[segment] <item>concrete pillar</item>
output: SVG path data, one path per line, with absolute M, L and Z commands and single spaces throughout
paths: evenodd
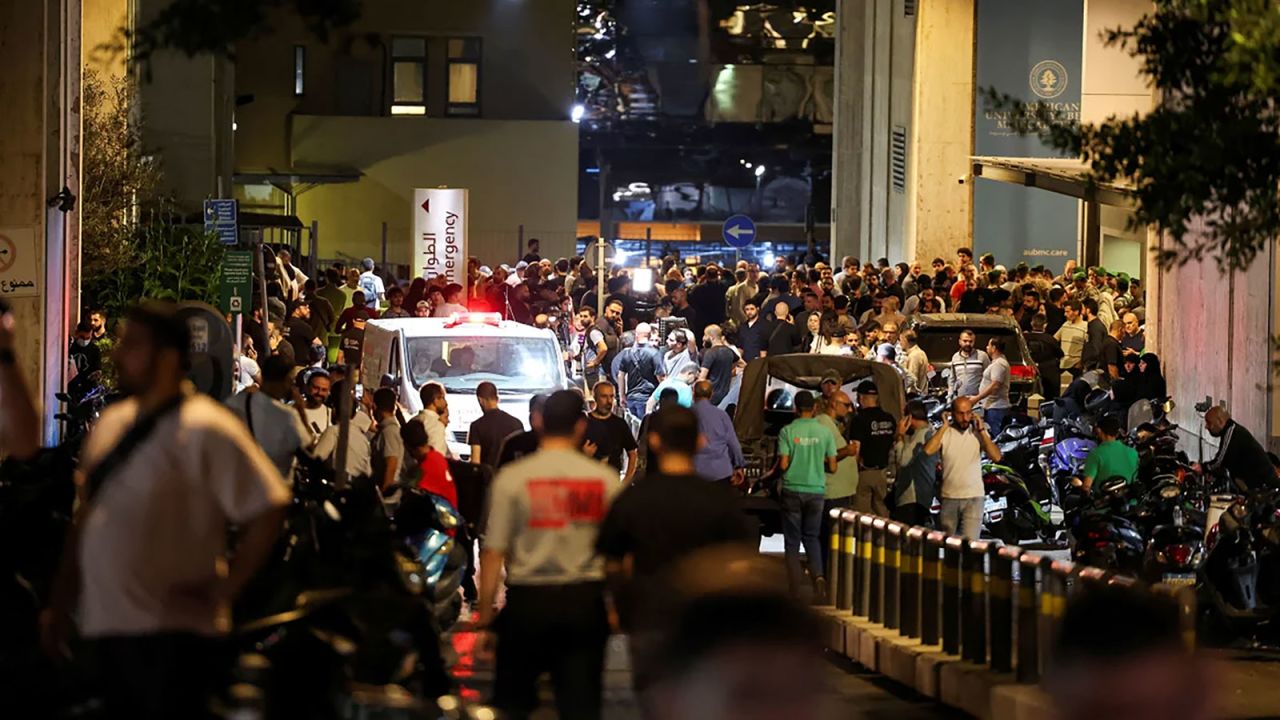
M 834 131 L 831 256 L 838 262 L 841 255 L 852 254 L 865 261 L 887 256 L 894 262 L 905 258 L 904 236 L 908 203 L 905 195 L 893 189 L 893 128 L 910 133 L 915 32 L 915 17 L 907 13 L 908 3 L 903 0 L 842 0 L 837 8 L 836 86 Z
M 926 263 L 938 255 L 951 261 L 958 246 L 972 247 L 972 178 L 968 178 L 972 153 L 974 105 L 975 0 L 930 0 L 920 3 L 916 23 L 913 119 L 911 124 L 905 226 L 905 255 Z
M 78 302 L 78 211 L 50 210 L 46 202 L 66 186 L 79 200 L 79 106 L 80 0 L 43 0 L 0 4 L 0 79 L 0 106 L 5 107 L 5 129 L 0 138 L 0 206 L 0 227 L 34 235 L 35 294 L 6 297 L 17 320 L 17 351 L 22 369 L 44 399 L 47 416 L 52 417 L 53 393 L 62 387 L 68 329 Z M 54 248 L 45 246 L 50 230 L 58 233 Z M 29 248 L 17 247 L 16 253 L 33 251 Z

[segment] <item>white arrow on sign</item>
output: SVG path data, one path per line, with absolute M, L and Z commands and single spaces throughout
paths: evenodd
M 750 236 L 754 234 L 754 229 L 746 228 L 739 226 L 734 226 L 729 228 L 726 232 L 736 240 L 740 238 L 740 236 L 745 235 Z

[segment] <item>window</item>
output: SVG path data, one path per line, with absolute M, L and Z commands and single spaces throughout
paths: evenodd
M 293 60 L 294 68 L 294 86 L 293 93 L 296 98 L 304 95 L 305 85 L 305 46 L 299 45 L 294 45 L 294 52 Z
M 394 115 L 425 115 L 425 93 L 426 41 L 422 38 L 399 37 L 392 40 L 392 66 L 391 70 L 393 91 L 390 112 Z
M 479 84 L 481 42 L 479 38 L 450 38 L 447 43 L 448 75 L 448 96 L 447 115 L 480 115 Z

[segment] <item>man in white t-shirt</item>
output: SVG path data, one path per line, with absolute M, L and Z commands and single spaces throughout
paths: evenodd
M 296 408 L 309 434 L 307 445 L 308 449 L 313 449 L 324 431 L 332 425 L 332 412 L 327 403 L 331 389 L 331 379 L 326 371 L 318 370 L 312 372 L 307 382 L 305 395 L 303 403 Z
M 447 436 L 447 428 L 444 419 L 447 413 L 447 398 L 445 388 L 439 383 L 431 382 L 422 386 L 420 393 L 423 409 L 414 419 L 422 422 L 427 432 L 429 446 L 448 458 L 453 457 L 448 449 Z
M 220 637 L 230 629 L 229 605 L 269 557 L 281 527 L 289 493 L 278 471 L 234 415 L 210 397 L 192 393 L 184 378 L 189 362 L 190 332 L 172 304 L 150 303 L 130 310 L 114 358 L 120 388 L 131 397 L 107 407 L 86 440 L 77 477 L 82 499 L 48 608 L 41 615 L 42 639 L 47 652 L 63 655 L 73 607 L 81 636 L 94 644 L 96 685 L 103 693 L 105 716 L 115 718 L 206 718 L 210 687 L 228 668 L 221 666 Z M 227 527 L 238 526 L 236 553 L 227 555 Z
M 1058 341 L 1062 350 L 1061 368 L 1065 371 L 1080 371 L 1082 364 L 1083 351 L 1088 339 L 1088 325 L 1082 316 L 1082 306 L 1080 301 L 1072 299 L 1066 302 L 1063 306 L 1065 321 L 1054 335 L 1054 339 Z
M 247 389 L 226 400 L 227 407 L 246 423 L 251 436 L 266 453 L 286 481 L 292 478 L 296 451 L 308 444 L 311 433 L 303 424 L 299 414 L 283 402 L 291 397 L 293 386 L 291 380 L 292 363 L 280 356 L 270 356 L 262 366 L 260 389 Z
M 366 300 L 366 307 L 375 310 L 379 309 L 386 292 L 384 283 L 381 277 L 376 274 L 374 261 L 367 257 L 362 260 L 363 273 L 358 277 L 358 286 L 364 293 Z
M 940 428 L 925 444 L 922 452 L 933 456 L 941 451 L 942 483 L 939 493 L 941 500 L 940 522 L 944 531 L 950 535 L 960 534 L 976 541 L 980 536 L 985 494 L 981 465 L 981 455 L 984 450 L 991 462 L 1000 462 L 1002 454 L 984 428 L 981 418 L 974 414 L 972 401 L 966 397 L 958 397 L 953 401 L 950 412 L 944 413 L 944 421 Z

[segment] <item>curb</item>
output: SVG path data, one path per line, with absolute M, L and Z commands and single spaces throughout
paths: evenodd
M 1039 720 L 1052 714 L 1051 702 L 1038 686 L 1017 683 L 1012 673 L 997 673 L 982 665 L 964 661 L 957 656 L 944 653 L 939 645 L 925 646 L 919 641 L 900 636 L 899 632 L 829 607 L 815 608 L 827 625 L 827 648 L 848 659 L 939 702 L 983 720 Z

